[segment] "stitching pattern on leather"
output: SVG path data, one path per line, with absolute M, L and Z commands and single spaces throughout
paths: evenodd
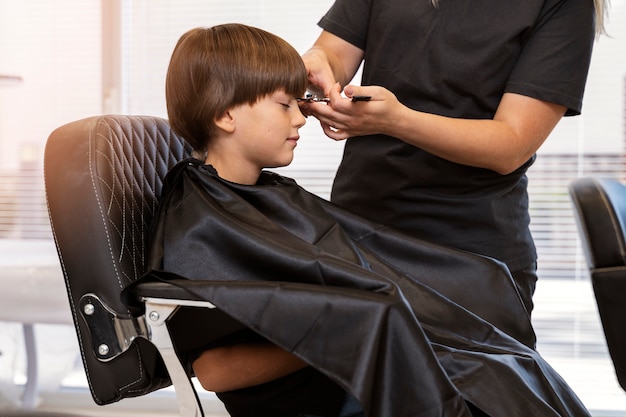
M 105 116 L 98 121 L 94 138 L 94 151 L 89 153 L 94 159 L 90 162 L 93 184 L 103 221 L 111 258 L 120 290 L 141 276 L 145 268 L 146 232 L 158 204 L 158 200 L 165 175 L 174 164 L 189 154 L 189 150 L 181 139 L 172 132 L 164 119 L 145 116 Z M 138 366 L 136 378 L 119 388 L 122 398 L 124 393 L 150 392 L 157 388 L 153 381 L 144 379 L 142 360 L 139 349 L 135 347 L 134 352 Z
M 105 213 L 113 242 L 120 242 L 119 247 L 112 244 L 111 255 L 120 268 L 118 280 L 121 288 L 140 277 L 145 266 L 146 232 L 157 205 L 164 177 L 168 170 L 187 153 L 181 139 L 171 132 L 168 125 L 162 120 L 146 117 L 105 117 L 100 122 L 103 126 L 98 129 L 99 143 L 96 159 L 99 166 L 104 165 L 106 169 L 98 169 L 98 176 Z

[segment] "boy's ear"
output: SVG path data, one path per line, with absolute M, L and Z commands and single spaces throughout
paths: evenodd
M 215 119 L 216 126 L 227 133 L 232 133 L 235 129 L 235 119 L 233 115 L 229 109 L 220 116 Z

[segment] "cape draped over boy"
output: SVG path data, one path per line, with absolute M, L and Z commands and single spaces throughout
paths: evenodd
M 264 171 L 256 185 L 241 185 L 221 179 L 212 167 L 189 159 L 178 164 L 166 178 L 161 205 L 155 219 L 147 273 L 143 280 L 161 280 L 174 276 L 213 283 L 195 287 L 201 297 L 264 338 L 299 357 L 358 398 L 369 417 L 469 416 L 465 400 L 494 416 L 589 416 L 587 410 L 559 375 L 537 353 L 511 336 L 526 334 L 529 319 L 505 267 L 495 260 L 413 239 L 353 215 L 299 187 L 293 180 Z M 507 328 L 508 335 L 497 327 Z

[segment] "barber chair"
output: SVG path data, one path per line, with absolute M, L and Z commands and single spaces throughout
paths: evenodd
M 138 285 L 134 292 L 145 308 L 137 312 L 123 302 L 120 295 L 125 287 L 139 278 L 144 271 L 147 232 L 156 207 L 165 174 L 177 162 L 191 153 L 182 139 L 171 131 L 167 121 L 158 117 L 109 115 L 88 118 L 61 126 L 51 133 L 45 147 L 44 172 L 47 202 L 54 238 L 63 272 L 86 375 L 93 400 L 101 406 L 129 397 L 137 397 L 170 385 L 174 386 L 181 416 L 204 416 L 199 399 L 192 383 L 189 368 L 180 358 L 181 344 L 174 341 L 172 334 L 183 335 L 190 333 L 184 328 L 192 311 L 194 327 L 204 320 L 208 323 L 202 332 L 211 331 L 210 321 L 219 311 L 208 302 L 197 299 L 183 287 L 190 281 L 179 280 Z
M 589 269 L 595 296 L 609 352 L 614 365 L 618 381 L 622 388 L 626 391 L 626 305 L 624 301 L 626 297 L 626 185 L 616 179 L 582 178 L 572 181 L 569 190 L 573 203 L 583 248 Z

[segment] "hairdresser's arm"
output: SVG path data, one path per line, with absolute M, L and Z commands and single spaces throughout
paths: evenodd
M 248 387 L 272 381 L 301 369 L 307 366 L 304 362 L 286 351 L 270 343 L 261 342 L 259 343 L 244 343 L 210 349 L 202 353 L 198 359 L 193 362 L 194 373 L 205 390 L 216 392 L 224 392 Z
M 381 87 L 371 86 L 362 87 L 349 86 L 344 89 L 347 96 L 360 95 L 371 95 L 373 101 L 356 103 L 340 98 L 341 87 L 351 80 L 357 70 L 364 55 L 363 51 L 329 32 L 323 31 L 314 45 L 303 57 L 311 84 L 323 90 L 332 100 L 331 107 L 317 102 L 306 106 L 306 114 L 312 114 L 319 119 L 326 134 L 332 139 L 341 140 L 354 136 L 380 133 L 395 137 L 445 159 L 462 164 L 490 169 L 502 174 L 510 173 L 527 161 L 539 148 L 564 114 L 565 107 L 524 96 L 510 93 L 504 95 L 493 119 L 485 120 L 455 119 L 411 110 L 399 102 L 393 93 Z
M 502 174 L 510 173 L 527 161 L 539 148 L 565 113 L 566 107 L 521 95 L 508 93 L 504 95 L 493 119 L 476 120 L 445 117 L 413 110 L 401 104 L 391 92 L 381 87 L 371 86 L 347 86 L 344 91 L 347 96 L 358 95 L 371 95 L 372 101 L 355 103 L 340 96 L 340 88 L 338 84 L 330 93 L 331 105 L 315 103 L 310 107 L 314 115 L 319 119 L 326 134 L 333 139 L 342 140 L 352 136 L 380 133 L 395 137 L 445 159 L 462 164 L 490 169 Z

